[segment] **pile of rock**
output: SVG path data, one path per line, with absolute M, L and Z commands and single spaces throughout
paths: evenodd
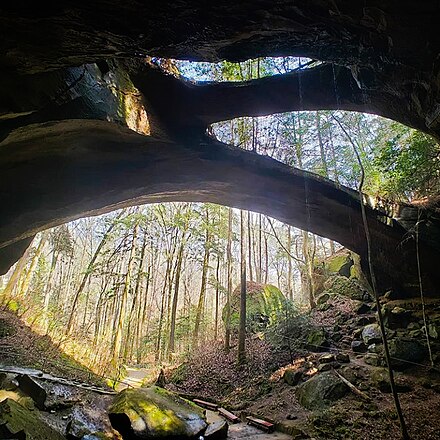
M 123 439 L 198 439 L 202 437 L 206 440 L 222 440 L 227 437 L 228 425 L 226 421 L 210 424 L 206 422 L 205 410 L 171 392 L 156 386 L 137 389 L 126 389 L 114 397 L 110 391 L 106 394 L 98 394 L 94 391 L 78 391 L 77 387 L 45 380 L 44 375 L 32 374 L 0 373 L 0 438 L 22 438 L 28 440 L 86 440 Z

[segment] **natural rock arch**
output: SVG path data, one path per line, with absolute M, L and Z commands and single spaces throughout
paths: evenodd
M 368 7 L 341 1 L 302 1 L 216 2 L 209 6 L 196 0 L 166 6 L 163 2 L 148 2 L 148 10 L 138 3 L 65 1 L 46 7 L 42 4 L 26 10 L 19 2 L 2 7 L 0 55 L 0 140 L 0 202 L 4 209 L 0 221 L 0 255 L 4 271 L 22 252 L 30 236 L 40 230 L 83 215 L 95 214 L 128 204 L 173 200 L 218 202 L 270 214 L 286 222 L 336 240 L 365 257 L 366 249 L 357 193 L 322 179 L 214 140 L 205 134 L 208 123 L 245 115 L 260 115 L 292 110 L 342 109 L 369 112 L 389 117 L 440 138 L 438 66 L 435 24 L 439 14 L 437 1 L 406 5 L 392 1 L 375 1 Z M 144 62 L 145 55 L 206 60 L 230 59 L 235 60 L 267 55 L 299 55 L 321 60 L 325 63 L 315 68 L 244 83 L 196 85 L 185 83 Z M 395 218 L 383 223 L 383 214 L 367 207 L 373 241 L 375 262 L 384 286 L 392 285 L 410 291 L 417 286 L 414 241 L 406 237 L 413 220 L 403 228 Z M 150 119 L 152 136 L 141 136 L 120 127 L 125 119 L 118 112 L 118 94 L 127 93 L 114 87 L 130 81 L 139 89 Z M 440 251 L 422 240 L 420 246 L 424 284 L 431 293 L 439 280 L 435 265 Z M 116 83 L 107 79 L 113 74 L 120 78 Z

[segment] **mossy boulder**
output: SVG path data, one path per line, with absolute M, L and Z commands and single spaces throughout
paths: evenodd
M 325 267 L 327 273 L 331 275 L 340 275 L 349 278 L 351 272 L 351 268 L 353 265 L 353 260 L 350 252 L 344 251 L 340 251 L 326 259 L 324 263 Z
M 320 329 L 316 329 L 311 331 L 308 335 L 307 339 L 307 343 L 310 349 L 310 350 L 315 351 L 319 351 L 317 352 L 324 350 L 329 344 L 326 333 L 322 328 Z
M 203 433 L 207 426 L 204 410 L 191 402 L 182 398 L 176 394 L 159 387 L 153 386 L 148 388 L 132 389 L 126 389 L 117 395 L 109 410 L 109 417 L 113 428 L 120 432 L 123 438 L 138 439 L 166 439 L 170 440 L 185 439 L 195 439 Z
M 344 277 L 340 275 L 336 275 L 328 278 L 324 284 L 324 288 L 327 293 L 333 294 L 337 294 L 356 300 L 364 301 L 370 299 L 368 292 L 362 286 L 357 280 Z
M 246 307 L 246 315 L 247 327 L 250 331 L 257 332 L 267 327 L 272 322 L 276 321 L 281 315 L 284 309 L 286 301 L 285 297 L 279 289 L 273 285 L 256 283 L 248 281 L 246 285 L 247 300 Z M 233 292 L 231 300 L 231 329 L 236 331 L 239 327 L 240 293 L 241 289 L 240 284 Z M 224 322 L 226 318 L 226 305 L 222 313 Z
M 28 440 L 66 440 L 63 436 L 41 420 L 36 411 L 31 411 L 18 403 L 11 399 L 7 399 L 0 403 L 0 438 L 12 438 Z
M 418 341 L 410 338 L 399 337 L 391 340 L 389 343 L 389 348 L 391 359 L 392 366 L 399 369 L 407 368 L 423 361 L 426 357 L 428 353 L 427 348 Z
M 371 384 L 382 392 L 387 393 L 391 393 L 391 388 L 388 370 L 385 368 L 380 367 L 376 368 L 371 372 L 370 377 Z M 411 390 L 411 386 L 405 378 L 399 375 L 395 375 L 394 379 L 395 379 L 396 390 L 399 392 L 407 392 Z
M 306 408 L 311 410 L 324 409 L 332 404 L 331 403 L 343 397 L 349 390 L 347 385 L 331 371 L 327 371 L 316 375 L 302 384 L 297 389 L 297 397 L 300 404 Z

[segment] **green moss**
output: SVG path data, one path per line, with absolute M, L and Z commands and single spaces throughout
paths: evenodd
M 247 303 L 246 307 L 247 327 L 252 331 L 257 332 L 278 320 L 282 315 L 286 301 L 285 297 L 279 289 L 272 285 L 265 285 L 252 282 L 247 282 L 246 288 L 247 292 Z M 231 301 L 231 330 L 237 330 L 239 326 L 240 290 L 240 286 L 237 286 L 233 293 Z M 226 306 L 222 315 L 224 321 L 226 316 Z
M 0 433 L 1 434 L 15 438 L 21 438 L 14 435 L 22 431 L 24 431 L 27 440 L 64 440 L 63 436 L 44 423 L 38 416 L 36 412 L 30 411 L 18 403 L 11 399 L 7 399 L 0 403 L 0 424 L 1 428 Z
M 350 254 L 344 254 L 338 255 L 333 256 L 325 262 L 325 267 L 329 274 L 337 274 L 348 277 L 350 276 L 350 269 L 353 265 L 353 261 Z
M 347 278 L 339 275 L 336 275 L 331 277 L 324 283 L 324 287 L 327 292 L 335 294 L 339 294 L 356 300 L 364 300 L 365 295 L 369 296 L 367 292 L 356 280 Z
M 206 427 L 205 416 L 205 411 L 193 403 L 167 390 L 156 386 L 147 388 L 135 389 L 127 389 L 120 393 L 115 399 L 109 411 L 113 426 L 123 434 L 129 429 L 131 429 L 140 435 L 154 435 L 155 437 L 168 436 L 194 436 Z M 120 425 L 121 420 L 117 415 L 124 414 L 129 418 L 130 422 L 131 428 L 124 425 Z
M 14 300 L 10 300 L 7 305 L 8 309 L 13 312 L 16 313 L 19 309 L 19 305 L 18 301 Z

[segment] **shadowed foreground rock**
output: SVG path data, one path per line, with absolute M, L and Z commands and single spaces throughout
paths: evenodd
M 155 439 L 160 438 L 173 440 L 182 439 L 195 439 L 203 433 L 207 427 L 204 410 L 192 403 L 175 394 L 161 388 L 153 386 L 148 388 L 134 389 L 126 389 L 117 396 L 109 410 L 109 416 L 112 426 L 121 433 L 124 439 Z
M 47 425 L 33 412 L 28 410 L 18 403 L 11 399 L 7 399 L 0 403 L 0 438 L 5 439 L 9 438 L 14 439 L 37 440 L 65 440 L 65 438 Z

